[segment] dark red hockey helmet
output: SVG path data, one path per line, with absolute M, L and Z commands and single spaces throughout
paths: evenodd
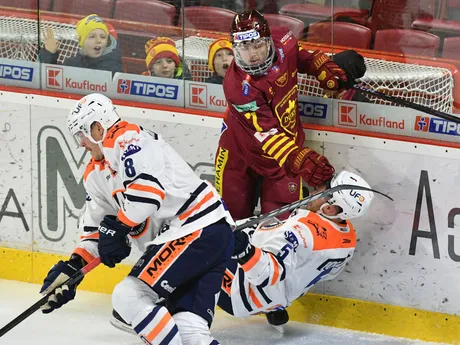
M 234 53 L 234 57 L 236 65 L 249 75 L 261 75 L 267 72 L 274 62 L 275 56 L 275 50 L 268 23 L 262 14 L 256 10 L 252 10 L 237 15 L 234 17 L 231 28 L 231 39 Z
M 270 31 L 268 23 L 262 14 L 256 10 L 252 10 L 239 14 L 235 15 L 232 24 L 230 33 L 231 37 L 232 43 L 247 41 L 260 38 L 270 38 Z

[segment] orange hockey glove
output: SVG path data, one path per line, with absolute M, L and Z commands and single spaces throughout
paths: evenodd
M 329 163 L 327 158 L 319 154 L 315 151 L 309 148 L 303 148 L 292 152 L 288 158 L 286 167 L 289 174 L 295 176 L 300 175 L 307 184 L 314 187 L 322 184 L 331 179 L 335 171 L 332 165 Z
M 318 50 L 317 50 L 312 53 L 313 56 L 311 62 L 312 65 L 310 70 L 319 82 L 322 88 L 327 91 L 338 91 L 342 90 L 347 83 L 348 79 L 345 71 L 341 68 L 325 54 Z

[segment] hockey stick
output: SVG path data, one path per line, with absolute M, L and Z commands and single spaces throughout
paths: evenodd
M 457 123 L 460 123 L 460 117 L 449 114 L 418 104 L 414 103 L 398 97 L 394 97 L 378 91 L 367 88 L 356 83 L 352 88 L 353 89 L 371 95 L 375 96 L 382 99 L 410 108 L 432 115 L 436 116 L 443 119 Z
M 35 312 L 40 309 L 40 307 L 46 303 L 48 298 L 55 290 L 53 290 L 30 307 L 10 322 L 7 325 L 0 329 L 0 337 L 1 337 L 24 320 Z M 62 284 L 60 285 L 72 285 L 76 283 L 81 279 L 89 272 L 100 264 L 100 258 L 97 258 L 88 263 L 88 264 L 78 271 Z
M 234 231 L 241 230 L 251 226 L 257 224 L 266 219 L 277 216 L 286 212 L 291 211 L 305 205 L 314 200 L 328 196 L 331 197 L 333 193 L 343 190 L 356 190 L 371 191 L 375 193 L 379 194 L 393 201 L 391 197 L 376 190 L 365 187 L 353 185 L 343 184 L 325 190 L 321 192 L 284 206 L 278 209 L 272 211 L 250 220 L 245 223 L 240 225 L 236 227 Z

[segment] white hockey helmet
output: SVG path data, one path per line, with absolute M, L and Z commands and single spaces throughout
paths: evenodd
M 70 112 L 68 119 L 68 130 L 75 140 L 78 146 L 80 146 L 83 137 L 88 137 L 92 142 L 97 144 L 103 141 L 106 135 L 108 129 L 116 123 L 120 119 L 111 100 L 102 94 L 94 93 L 84 97 L 78 101 Z M 99 122 L 104 129 L 104 133 L 102 139 L 99 141 L 94 140 L 91 135 L 91 125 L 95 122 Z
M 356 218 L 361 216 L 366 213 L 374 196 L 374 193 L 370 191 L 356 190 L 350 189 L 352 190 L 343 190 L 335 192 L 329 200 L 320 207 L 319 213 L 324 216 L 331 219 L 343 219 L 343 220 Z M 334 176 L 331 182 L 331 187 L 333 187 L 346 184 L 360 186 L 370 188 L 369 184 L 361 177 L 353 173 L 346 171 L 342 171 Z M 322 211 L 324 207 L 330 205 L 338 205 L 343 211 L 334 216 L 326 216 Z

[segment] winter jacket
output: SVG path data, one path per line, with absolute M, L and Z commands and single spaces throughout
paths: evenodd
M 67 66 L 110 71 L 113 73 L 118 72 L 123 72 L 122 57 L 122 53 L 119 44 L 116 39 L 109 35 L 109 40 L 110 44 L 105 48 L 103 53 L 100 57 L 92 58 L 83 55 L 83 50 L 79 49 L 78 53 L 73 57 L 67 58 L 63 61 L 63 65 Z M 58 64 L 59 52 L 51 53 L 44 48 L 41 48 L 40 57 L 42 63 L 54 64 Z
M 205 80 L 204 82 L 208 83 L 219 84 L 223 84 L 224 77 L 222 77 L 215 73 L 213 73 L 213 75 L 206 79 Z

